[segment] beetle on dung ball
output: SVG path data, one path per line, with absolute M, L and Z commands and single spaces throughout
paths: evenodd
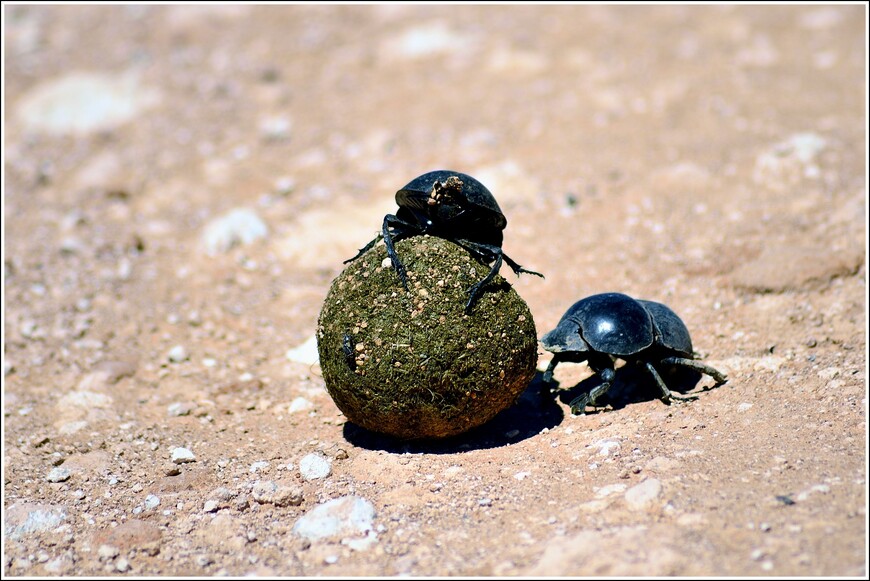
M 383 238 L 393 267 L 407 291 L 407 272 L 395 250 L 394 244 L 402 239 L 425 234 L 446 239 L 469 251 L 474 257 L 488 265 L 492 264 L 490 271 L 484 278 L 469 289 L 469 298 L 465 306 L 465 312 L 469 313 L 474 303 L 499 270 L 504 260 L 518 276 L 522 272 L 544 277 L 540 274 L 522 267 L 502 251 L 503 234 L 507 221 L 491 192 L 477 180 L 463 173 L 445 170 L 436 170 L 417 177 L 397 192 L 395 197 L 399 207 L 396 214 L 387 214 L 384 218 L 381 233 L 344 263 L 349 263 L 361 256 Z

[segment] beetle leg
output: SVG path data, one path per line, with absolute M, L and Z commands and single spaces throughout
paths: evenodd
M 406 269 L 400 260 L 395 250 L 394 243 L 411 236 L 420 233 L 419 228 L 391 214 L 387 214 L 384 218 L 382 230 L 382 236 L 384 239 L 388 256 L 405 289 L 408 290 Z M 391 227 L 396 232 L 391 234 Z
M 666 385 L 658 372 L 650 362 L 644 362 L 644 366 L 653 378 L 658 386 L 662 393 L 662 400 L 669 403 L 672 400 L 676 400 L 687 401 L 697 399 L 697 395 L 685 395 L 672 392 Z M 663 359 L 662 363 L 673 363 Z M 669 359 L 676 359 L 674 358 L 666 358 Z
M 494 277 L 500 268 L 502 263 L 502 258 L 499 254 L 495 262 L 490 271 L 484 278 L 469 289 L 469 295 L 470 295 L 465 307 L 465 314 L 469 313 L 473 304 L 481 293 L 483 289 Z
M 597 370 L 597 372 L 602 382 L 588 393 L 580 396 L 576 398 L 569 403 L 572 415 L 585 414 L 585 406 L 590 405 L 595 406 L 598 398 L 603 395 L 610 389 L 615 377 L 615 372 L 612 360 L 608 360 L 605 366 Z
M 504 260 L 511 268 L 518 277 L 520 273 L 525 273 L 535 275 L 545 279 L 544 275 L 537 272 L 526 269 L 522 267 L 514 261 L 507 255 L 502 252 Z
M 358 251 L 358 253 L 353 257 L 344 261 L 343 260 L 343 265 L 349 263 L 355 260 L 361 256 L 370 249 L 382 238 L 382 234 L 378 234 L 375 238 Z
M 473 304 L 482 292 L 483 287 L 491 281 L 498 272 L 502 264 L 502 253 L 499 247 L 492 245 L 484 244 L 463 239 L 453 239 L 452 241 L 467 250 L 482 261 L 488 264 L 494 260 L 495 264 L 491 267 L 490 271 L 484 278 L 469 289 L 469 299 L 465 307 L 465 314 L 469 313 Z
M 554 355 L 554 356 L 550 361 L 546 370 L 542 378 L 543 382 L 548 384 L 552 382 L 554 370 L 559 361 L 558 355 Z
M 677 357 L 669 357 L 662 360 L 662 364 L 673 365 L 678 365 L 694 369 L 711 377 L 715 380 L 717 386 L 726 383 L 728 380 L 726 375 L 708 365 L 692 359 Z

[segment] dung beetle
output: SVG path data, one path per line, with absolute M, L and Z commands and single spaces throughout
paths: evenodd
M 656 368 L 680 366 L 690 368 L 711 376 L 720 385 L 727 381 L 726 376 L 714 368 L 696 361 L 689 332 L 681 319 L 666 305 L 656 302 L 636 299 L 620 293 L 604 293 L 585 297 L 570 307 L 553 330 L 544 335 L 541 340 L 544 348 L 555 354 L 544 375 L 544 382 L 550 384 L 555 366 L 562 361 L 579 363 L 585 361 L 600 378 L 602 382 L 587 394 L 581 395 L 570 402 L 571 414 L 583 413 L 587 405 L 595 405 L 597 399 L 608 391 L 615 378 L 614 361 L 618 358 L 641 366 L 648 371 L 661 391 L 663 400 L 668 402 L 672 399 L 696 399 L 692 396 L 677 395 L 668 389 Z
M 395 215 L 385 214 L 381 233 L 344 263 L 349 263 L 362 255 L 383 238 L 391 262 L 403 285 L 407 291 L 407 273 L 395 250 L 394 244 L 400 240 L 426 234 L 446 239 L 466 249 L 476 258 L 489 265 L 493 263 L 490 271 L 484 278 L 469 289 L 469 298 L 464 311 L 469 312 L 474 302 L 499 270 L 504 260 L 518 276 L 522 272 L 539 276 L 543 275 L 523 268 L 502 251 L 503 234 L 507 221 L 491 192 L 476 179 L 464 173 L 445 170 L 436 170 L 418 176 L 396 193 L 395 198 L 399 208 Z

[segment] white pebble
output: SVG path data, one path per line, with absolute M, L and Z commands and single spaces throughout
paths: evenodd
M 171 453 L 171 461 L 176 464 L 180 464 L 194 462 L 196 461 L 195 455 L 188 449 L 183 447 L 179 447 L 173 449 Z
M 66 468 L 60 467 L 56 467 L 51 470 L 48 475 L 46 479 L 50 482 L 55 483 L 63 482 L 69 479 L 71 475 L 70 471 Z
M 181 345 L 177 345 L 168 352 L 167 356 L 170 362 L 177 363 L 183 362 L 188 359 L 189 355 L 186 349 Z
M 366 499 L 355 496 L 344 496 L 319 505 L 309 511 L 298 520 L 293 527 L 294 534 L 312 540 L 351 536 L 362 536 L 373 532 L 373 522 L 375 515 L 374 506 Z
M 632 509 L 638 510 L 648 508 L 662 492 L 662 484 L 658 479 L 650 478 L 626 491 L 624 497 L 627 505 Z
M 112 75 L 96 73 L 73 72 L 42 82 L 19 99 L 18 115 L 28 129 L 51 134 L 86 133 L 109 130 L 130 120 L 160 100 L 159 92 L 140 83 L 138 74 L 131 71 Z
M 184 402 L 176 402 L 168 405 L 167 411 L 168 415 L 172 417 L 176 417 L 189 415 L 193 408 L 193 404 L 188 403 Z
M 213 255 L 227 251 L 239 244 L 247 245 L 267 236 L 269 232 L 267 226 L 254 211 L 246 208 L 237 208 L 224 215 L 213 220 L 206 226 L 202 236 L 202 240 L 208 254 Z
M 316 336 L 313 335 L 303 343 L 294 348 L 288 350 L 285 355 L 288 360 L 309 366 L 319 362 L 319 353 L 318 353 Z
M 258 461 L 251 464 L 249 468 L 249 472 L 253 474 L 259 473 L 268 470 L 270 464 L 266 461 Z
M 305 411 L 313 408 L 314 404 L 305 398 L 300 396 L 294 399 L 289 405 L 287 409 L 288 413 L 292 413 L 300 411 Z
M 217 511 L 219 506 L 217 501 L 209 500 L 204 503 L 203 509 L 205 513 L 212 513 Z
M 119 549 L 113 545 L 103 544 L 99 546 L 97 553 L 100 560 L 109 560 L 114 558 L 119 555 Z
M 312 453 L 307 455 L 301 459 L 299 464 L 300 468 L 300 474 L 304 480 L 314 480 L 324 478 L 331 474 L 331 461 L 327 458 L 319 454 Z
M 145 499 L 144 504 L 146 509 L 152 510 L 157 507 L 160 503 L 160 498 L 153 494 L 149 494 Z

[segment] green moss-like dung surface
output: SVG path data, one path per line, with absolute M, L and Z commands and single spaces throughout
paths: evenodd
M 455 244 L 437 237 L 417 236 L 397 243 L 396 250 L 407 270 L 409 291 L 405 290 L 386 257 L 386 249 L 381 243 L 350 264 L 333 282 L 320 314 L 317 336 L 320 362 L 326 387 L 339 409 L 353 422 L 365 428 L 405 439 L 439 438 L 458 434 L 484 423 L 517 400 L 534 376 L 537 359 L 537 336 L 532 316 L 525 302 L 501 276 L 497 275 L 466 316 L 464 311 L 469 289 L 490 271 Z

